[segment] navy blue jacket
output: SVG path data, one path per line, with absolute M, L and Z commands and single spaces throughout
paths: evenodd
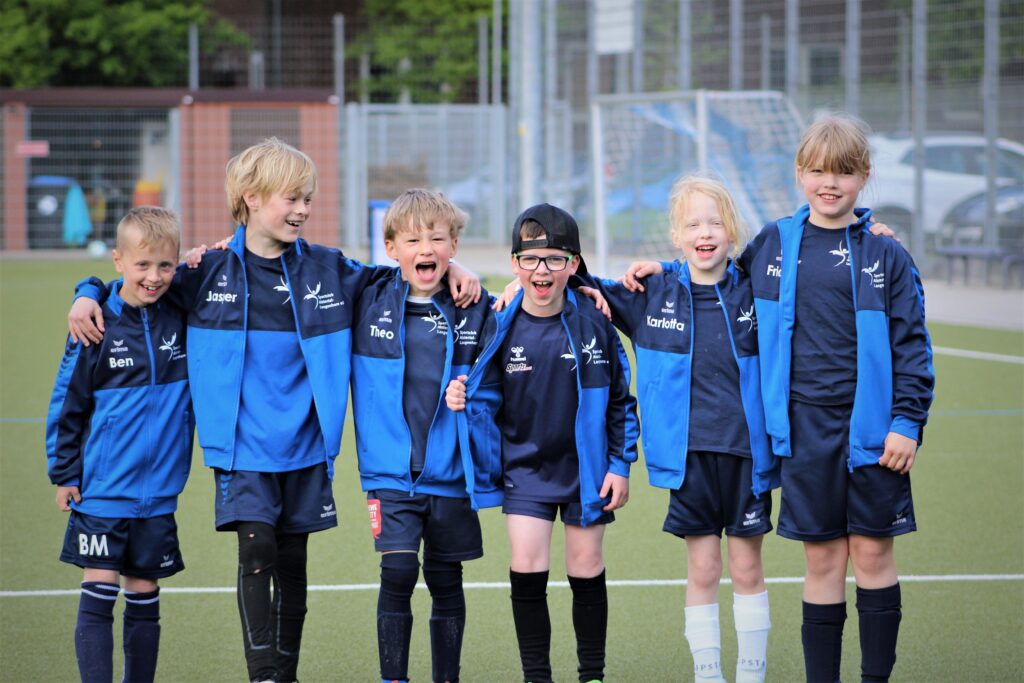
M 868 232 L 871 210 L 857 208 L 858 221 L 844 230 L 853 289 L 857 344 L 857 383 L 851 419 L 849 468 L 878 463 L 889 431 L 920 441 L 933 395 L 934 377 L 930 339 L 925 325 L 923 289 L 918 271 L 906 250 L 897 241 Z M 757 314 L 766 422 L 776 456 L 791 457 L 788 407 L 790 395 L 791 343 L 795 319 L 797 264 L 804 226 L 810 214 L 806 204 L 792 216 L 767 224 L 740 257 L 740 264 L 751 276 Z
M 637 390 L 642 418 L 641 425 L 645 459 L 651 485 L 674 490 L 684 482 L 689 429 L 693 337 L 693 305 L 688 264 L 676 262 L 669 272 L 645 278 L 645 291 L 633 293 L 616 281 L 592 279 L 607 299 L 616 325 L 632 340 L 637 363 Z M 773 457 L 765 427 L 753 297 L 748 279 L 730 262 L 724 277 L 715 286 L 730 337 L 731 349 L 739 370 L 742 407 L 748 429 L 753 466 L 751 487 L 754 494 L 759 495 L 779 486 L 779 464 Z
M 144 518 L 173 513 L 190 471 L 194 428 L 186 366 L 186 333 L 183 312 L 163 300 L 141 309 L 125 303 L 119 295 L 121 279 L 111 283 L 108 290 L 99 280 L 91 283 L 109 293 L 103 306 L 106 330 L 102 343 L 85 347 L 68 339 L 49 405 L 46 430 L 46 444 L 49 478 L 54 485 L 78 486 L 83 500 L 70 506 L 82 513 L 99 517 Z
M 580 473 L 580 494 L 583 511 L 582 525 L 594 523 L 602 514 L 609 500 L 598 495 L 608 472 L 628 477 L 630 466 L 637 458 L 638 423 L 635 398 L 629 393 L 629 364 L 617 333 L 589 299 L 577 297 L 574 292 L 566 290 L 567 302 L 559 317 L 566 331 L 577 366 L 578 410 L 575 419 L 575 431 Z M 496 420 L 502 407 L 502 383 L 484 383 L 491 360 L 505 338 L 522 303 L 523 295 L 521 290 L 506 309 L 494 316 L 486 326 L 483 352 L 477 359 L 468 376 L 466 409 L 457 413 L 460 447 L 463 453 L 472 452 L 475 502 L 480 507 L 500 505 L 503 499 L 501 472 L 502 434 Z M 612 374 L 610 363 L 592 363 L 593 358 L 617 354 L 618 373 Z M 515 406 L 505 406 L 504 410 L 515 410 Z
M 452 497 L 474 497 L 474 478 L 464 476 L 472 467 L 469 450 L 458 450 L 456 415 L 445 406 L 444 394 L 450 380 L 467 373 L 481 350 L 485 323 L 493 316 L 486 291 L 478 303 L 466 309 L 456 307 L 446 284 L 432 297 L 447 326 L 444 367 L 441 384 L 436 387 L 434 417 L 428 432 L 424 467 L 414 485 L 410 473 L 411 434 L 402 409 L 405 371 L 405 308 L 409 287 L 396 268 L 389 277 L 379 279 L 361 295 L 353 328 L 352 393 L 360 477 L 363 490 L 385 489 Z
M 179 268 L 167 296 L 188 312 L 189 357 L 188 366 L 199 436 L 206 466 L 234 470 L 235 442 L 247 328 L 248 287 L 244 267 L 245 226 L 239 226 L 227 250 L 206 251 L 198 269 Z M 351 345 L 351 328 L 359 296 L 372 281 L 393 269 L 367 266 L 347 258 L 337 249 L 309 244 L 300 238 L 280 256 L 292 308 L 323 437 L 324 459 L 330 477 L 339 448 L 347 409 Z M 78 294 L 99 299 L 99 292 L 81 287 Z

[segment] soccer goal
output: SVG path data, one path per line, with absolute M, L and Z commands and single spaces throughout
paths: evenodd
M 674 251 L 668 236 L 668 195 L 674 180 L 686 173 L 705 172 L 719 179 L 729 188 L 751 236 L 767 221 L 791 213 L 799 204 L 792 162 L 803 126 L 799 114 L 782 93 L 771 91 L 697 91 L 597 96 L 591 104 L 591 123 L 593 206 L 598 272 L 605 276 L 618 271 L 632 258 L 674 258 Z

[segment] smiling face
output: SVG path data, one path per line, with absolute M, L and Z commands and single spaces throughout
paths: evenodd
M 560 314 L 564 305 L 564 291 L 569 278 L 576 272 L 579 264 L 579 258 L 565 251 L 551 248 L 526 249 L 512 257 L 512 269 L 524 291 L 523 310 L 538 317 L 545 317 Z M 569 259 L 565 269 L 553 272 L 543 260 L 538 263 L 536 270 L 530 271 L 520 265 L 517 257 L 535 256 L 542 259 L 548 256 L 565 257 Z
M 700 191 L 693 191 L 686 197 L 680 225 L 674 227 L 672 233 L 674 244 L 682 251 L 684 260 L 689 264 L 691 280 L 699 284 L 714 284 L 720 280 L 726 270 L 728 257 L 733 246 L 720 209 L 714 198 Z
M 244 194 L 245 202 L 249 209 L 249 221 L 246 232 L 246 248 L 262 257 L 272 258 L 278 256 L 291 244 L 297 240 L 305 222 L 308 218 L 314 189 L 313 182 L 309 181 L 303 187 L 283 192 L 278 192 L 262 197 L 253 192 Z
M 396 233 L 392 239 L 385 240 L 385 247 L 387 255 L 399 263 L 403 279 L 409 283 L 411 296 L 432 296 L 442 288 L 441 280 L 448 270 L 450 259 L 455 255 L 457 248 L 457 239 L 452 236 L 452 229 L 446 221 L 436 219 L 431 226 L 412 227 L 411 220 L 408 226 Z
M 821 164 L 810 164 L 806 167 L 797 169 L 797 176 L 810 207 L 810 222 L 820 227 L 835 229 L 844 228 L 857 220 L 854 210 L 859 194 L 866 184 L 868 177 L 867 173 L 845 172 L 837 172 L 823 168 Z
M 138 307 L 144 307 L 156 302 L 168 289 L 176 269 L 178 253 L 178 246 L 169 240 L 160 240 L 146 243 L 142 241 L 140 231 L 135 225 L 125 225 L 118 237 L 119 248 L 113 250 L 112 255 L 116 270 L 123 275 L 124 281 L 120 290 L 120 296 L 128 304 Z

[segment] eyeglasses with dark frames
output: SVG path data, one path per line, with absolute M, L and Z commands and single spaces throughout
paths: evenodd
M 538 269 L 542 261 L 549 271 L 555 272 L 564 270 L 573 257 L 562 255 L 553 255 L 542 257 L 534 255 L 526 255 L 516 254 L 516 260 L 520 267 L 528 271 L 534 271 Z

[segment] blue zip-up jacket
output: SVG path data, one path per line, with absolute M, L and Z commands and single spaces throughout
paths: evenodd
M 188 366 L 199 436 L 206 466 L 234 470 L 236 436 L 246 338 L 248 290 L 244 266 L 245 226 L 239 226 L 227 250 L 206 251 L 198 269 L 179 267 L 168 295 L 188 313 L 189 356 Z M 338 249 L 309 244 L 300 238 L 280 255 L 287 289 L 323 438 L 324 458 L 330 477 L 339 449 L 347 407 L 351 344 L 351 327 L 359 297 L 374 279 L 393 269 L 363 265 L 347 258 Z M 87 286 L 79 288 L 78 294 L 98 299 L 100 292 Z
M 575 426 L 584 526 L 594 523 L 602 514 L 609 500 L 600 498 L 599 493 L 608 471 L 628 478 L 630 466 L 637 458 L 638 423 L 635 398 L 629 393 L 629 364 L 617 333 L 589 299 L 577 297 L 572 291 L 566 290 L 567 302 L 559 317 L 566 331 L 577 368 L 578 407 Z M 522 303 L 523 295 L 521 290 L 506 309 L 492 318 L 485 333 L 484 349 L 473 366 L 466 381 L 467 401 L 465 410 L 457 413 L 460 449 L 473 454 L 475 503 L 481 507 L 500 505 L 503 499 L 501 474 L 502 452 L 502 434 L 496 420 L 502 407 L 502 383 L 483 383 L 494 378 L 488 371 L 491 360 L 505 338 Z M 610 359 L 614 353 L 615 363 L 592 363 L 593 358 Z M 504 410 L 515 410 L 515 406 L 505 406 Z
M 606 298 L 613 314 L 613 322 L 632 340 L 637 364 L 637 390 L 642 418 L 641 426 L 645 460 L 651 485 L 674 490 L 682 486 L 685 476 L 690 410 L 692 355 L 694 332 L 690 271 L 686 263 L 675 262 L 671 271 L 645 278 L 645 292 L 632 293 L 616 281 L 590 278 Z M 753 296 L 748 278 L 730 262 L 725 275 L 715 286 L 729 335 L 732 353 L 739 369 L 741 402 L 747 426 L 753 463 L 751 489 L 758 496 L 780 485 L 778 462 L 773 456 L 765 427 Z
M 173 513 L 188 476 L 191 463 L 194 426 L 189 398 L 184 314 L 163 300 L 141 309 L 128 304 L 119 295 L 121 279 L 105 286 L 99 280 L 91 283 L 108 293 L 103 309 L 106 331 L 102 342 L 88 347 L 68 341 L 52 394 L 47 417 L 46 442 L 49 478 L 54 485 L 79 487 L 82 499 L 70 505 L 81 513 L 100 517 L 146 518 Z
M 930 339 L 925 324 L 923 286 L 911 257 L 897 241 L 868 232 L 871 210 L 856 209 L 857 221 L 844 230 L 853 289 L 857 346 L 857 382 L 851 418 L 849 469 L 877 463 L 884 451 L 884 440 L 890 431 L 921 441 L 933 395 L 934 377 Z M 789 414 L 791 347 L 795 318 L 797 264 L 804 226 L 809 217 L 809 205 L 804 205 L 792 216 L 767 224 L 739 258 L 740 264 L 750 275 L 755 299 L 761 355 L 762 382 L 767 426 L 776 456 L 791 457 Z
M 469 450 L 458 450 L 456 415 L 445 406 L 444 394 L 450 380 L 468 373 L 474 359 L 480 354 L 485 324 L 493 315 L 490 306 L 491 298 L 484 293 L 479 302 L 466 309 L 456 307 L 446 284 L 432 297 L 447 326 L 443 379 L 436 389 L 434 416 L 428 432 L 424 467 L 414 484 L 411 479 L 410 464 L 412 440 L 402 407 L 405 371 L 405 308 L 409 287 L 396 269 L 389 277 L 378 280 L 362 294 L 353 328 L 352 391 L 357 450 L 361 483 L 364 491 L 384 489 L 451 497 L 474 498 L 474 478 L 464 474 L 473 470 Z

